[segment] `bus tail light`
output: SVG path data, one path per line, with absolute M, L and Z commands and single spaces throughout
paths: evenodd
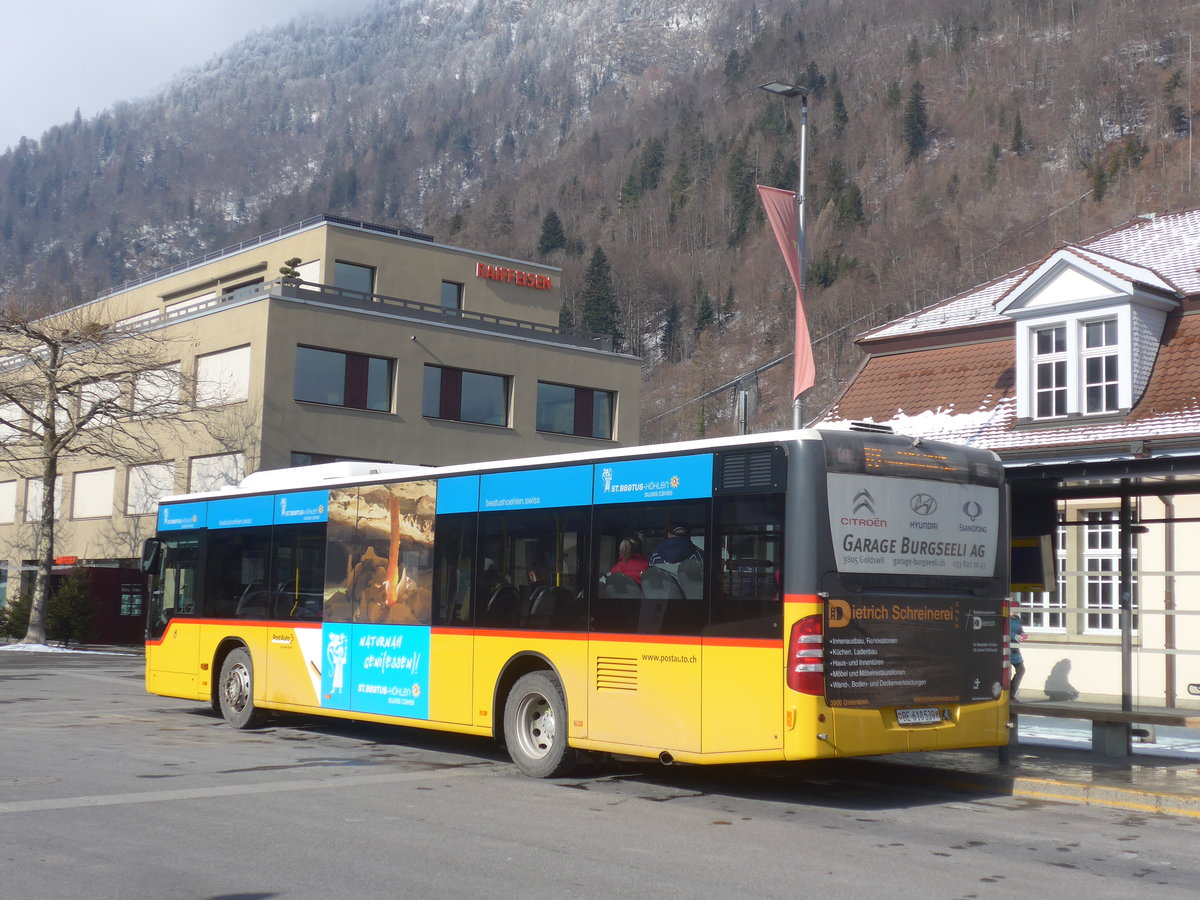
M 791 630 L 789 645 L 787 683 L 789 688 L 801 693 L 819 696 L 824 696 L 824 654 L 822 616 L 818 614 L 802 618 L 795 623 Z

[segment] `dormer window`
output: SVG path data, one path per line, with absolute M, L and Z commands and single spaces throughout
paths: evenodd
M 1072 416 L 1092 416 L 1118 413 L 1122 408 L 1122 372 L 1129 370 L 1129 340 L 1121 342 L 1122 318 L 1128 323 L 1128 316 L 1118 313 L 1097 319 L 1070 318 L 1066 321 L 1018 323 L 1018 331 L 1026 331 L 1030 346 L 1026 398 L 1028 406 L 1024 417 L 1039 420 L 1057 419 Z M 1128 408 L 1128 398 L 1123 407 Z
M 1157 352 L 1167 313 L 1178 304 L 1158 274 L 1104 258 L 1094 252 L 1067 248 L 1058 251 L 1012 286 L 996 303 L 997 312 L 1015 319 L 1016 343 L 1017 420 L 1030 423 L 1117 416 L 1131 411 L 1145 389 Z

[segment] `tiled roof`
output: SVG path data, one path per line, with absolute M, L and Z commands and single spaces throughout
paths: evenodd
M 1000 453 L 1027 452 L 1043 448 L 1052 456 L 1055 447 L 1088 447 L 1103 454 L 1106 443 L 1127 451 L 1130 442 L 1200 436 L 1200 316 L 1184 316 L 1170 321 L 1148 387 L 1129 415 L 1120 421 L 1084 421 L 1056 427 L 1015 425 L 1015 348 L 1012 339 L 872 357 L 827 416 L 824 424 L 833 425 L 859 420 L 890 424 L 899 433 L 982 446 Z
M 1122 226 L 1065 249 L 1132 281 L 1186 294 L 1200 293 L 1200 209 L 1162 215 L 1139 217 Z M 1014 288 L 1025 275 L 1037 268 L 1040 261 L 888 324 L 865 335 L 868 340 L 955 329 L 961 327 L 1007 320 L 995 312 L 995 302 Z

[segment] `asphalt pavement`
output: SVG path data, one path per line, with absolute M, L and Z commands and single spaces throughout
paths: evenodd
M 967 791 L 1006 795 L 1028 799 L 1101 806 L 1148 814 L 1162 814 L 1200 819 L 1200 729 L 1156 728 L 1153 743 L 1135 742 L 1133 755 L 1119 760 L 1093 755 L 1085 723 L 1022 715 L 1014 742 L 1004 752 L 998 748 L 901 754 L 869 758 L 871 763 L 880 767 L 880 777 L 893 777 Z M 97 647 L 88 649 L 139 654 L 138 648 Z

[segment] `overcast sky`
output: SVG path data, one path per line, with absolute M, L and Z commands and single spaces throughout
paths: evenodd
M 77 107 L 86 119 L 117 103 L 153 94 L 182 69 L 198 66 L 251 32 L 283 23 L 308 12 L 365 8 L 373 0 L 104 0 L 0 0 L 0 154 L 23 136 L 37 139 L 51 126 L 71 121 Z

